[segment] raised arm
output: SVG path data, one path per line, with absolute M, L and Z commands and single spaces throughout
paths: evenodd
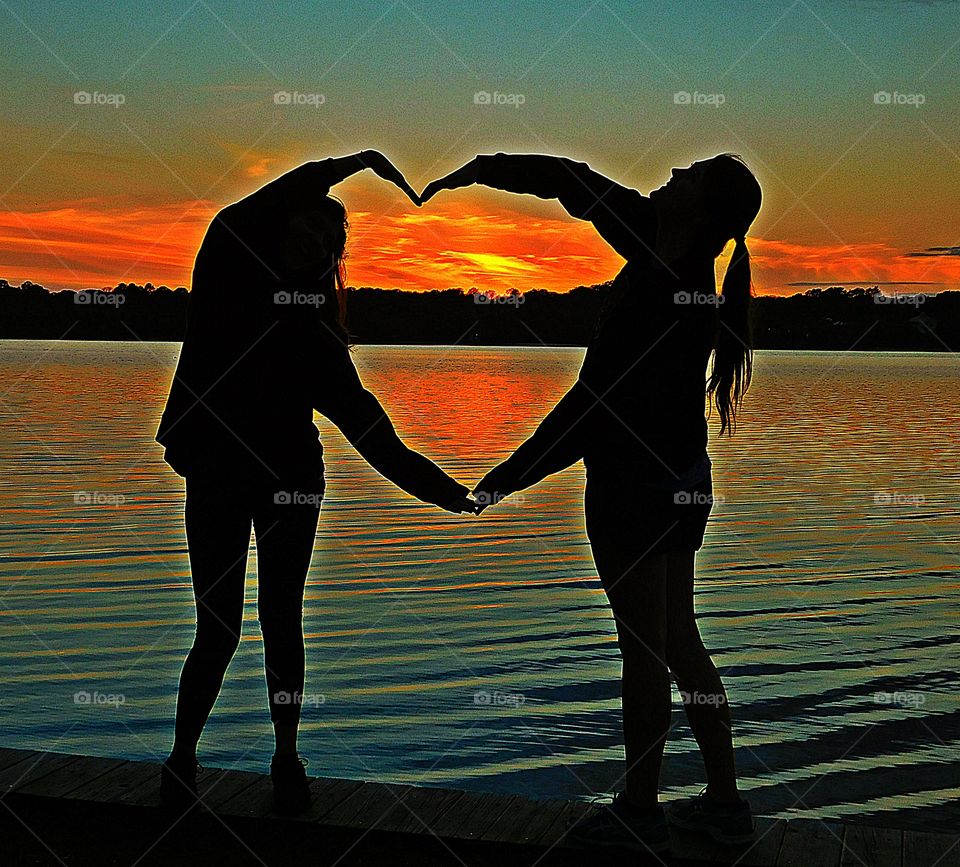
M 287 172 L 221 212 L 251 210 L 262 215 L 277 210 L 289 211 L 306 207 L 327 195 L 332 187 L 349 177 L 366 169 L 370 169 L 380 177 L 394 184 L 416 204 L 420 205 L 420 199 L 397 168 L 379 151 L 365 150 L 350 155 L 309 162 Z
M 557 199 L 571 216 L 592 222 L 604 239 L 626 260 L 648 253 L 653 244 L 656 220 L 651 201 L 636 190 L 619 184 L 590 168 L 586 163 L 551 155 L 498 153 L 494 155 L 481 155 L 448 175 L 428 184 L 420 198 L 424 203 L 442 190 L 478 184 L 520 194 L 531 194 L 543 199 Z

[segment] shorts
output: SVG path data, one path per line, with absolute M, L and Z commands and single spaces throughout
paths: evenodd
M 698 551 L 703 545 L 706 526 L 713 503 L 712 474 L 707 457 L 705 464 L 702 460 L 678 477 L 651 482 L 646 477 L 638 481 L 639 472 L 636 468 L 614 463 L 590 461 L 587 465 L 585 500 L 586 531 L 590 541 L 634 552 L 637 558 L 675 551 Z

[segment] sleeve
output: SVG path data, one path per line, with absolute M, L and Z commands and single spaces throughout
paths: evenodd
M 643 230 L 654 216 L 652 203 L 637 190 L 623 186 L 593 170 L 585 163 L 551 155 L 499 153 L 477 156 L 477 183 L 514 193 L 531 194 L 543 199 L 557 199 L 572 217 L 592 222 L 601 236 L 627 261 L 649 252 L 651 240 Z
M 322 339 L 324 366 L 315 372 L 313 407 L 336 425 L 348 440 L 371 466 L 407 493 L 423 501 L 444 507 L 468 493 L 469 488 L 458 483 L 427 458 L 404 445 L 378 399 L 364 387 L 346 345 L 332 332 Z
M 597 402 L 583 382 L 578 379 L 574 385 L 540 423 L 535 432 L 504 461 L 488 475 L 487 480 L 494 493 L 504 497 L 532 486 L 552 474 L 564 470 L 582 458 L 584 454 L 593 414 Z

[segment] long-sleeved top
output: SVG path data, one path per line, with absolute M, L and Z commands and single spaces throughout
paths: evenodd
M 711 262 L 674 262 L 667 268 L 654 253 L 658 220 L 653 202 L 639 192 L 613 182 L 581 162 L 553 156 L 496 154 L 476 157 L 477 181 L 487 186 L 557 200 L 573 217 L 591 221 L 605 240 L 627 261 L 609 288 L 575 384 L 542 421 L 532 436 L 495 470 L 498 494 L 503 496 L 528 487 L 582 459 L 589 469 L 610 470 L 609 477 L 656 482 L 680 478 L 704 456 L 707 443 L 705 408 L 706 370 L 717 327 L 715 279 Z
M 332 185 L 362 167 L 342 158 L 307 163 L 219 212 L 209 226 L 195 261 L 186 333 L 179 361 L 157 434 L 167 461 L 181 476 L 199 472 L 225 474 L 265 486 L 315 480 L 322 471 L 322 447 L 313 418 L 314 408 L 333 422 L 374 468 L 414 497 L 443 506 L 468 492 L 434 464 L 403 444 L 376 397 L 363 386 L 338 323 L 332 278 L 305 281 L 286 270 L 284 245 L 291 211 L 325 197 Z

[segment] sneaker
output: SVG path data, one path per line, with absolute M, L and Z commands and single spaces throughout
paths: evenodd
M 285 815 L 292 815 L 302 812 L 308 808 L 311 798 L 309 783 L 305 770 L 308 760 L 295 754 L 287 756 L 274 756 L 271 762 L 271 774 L 274 792 L 274 812 Z
M 194 759 L 184 761 L 171 756 L 161 765 L 160 794 L 160 802 L 163 807 L 184 811 L 198 807 L 200 803 L 196 779 L 198 772 L 203 770 L 202 766 Z
M 749 803 L 742 798 L 737 804 L 722 804 L 715 801 L 708 795 L 705 787 L 697 797 L 669 803 L 666 812 L 666 818 L 669 823 L 686 830 L 707 834 L 717 841 L 724 843 L 737 843 L 748 842 L 754 839 L 756 834 Z
M 604 807 L 597 813 L 575 823 L 567 830 L 566 841 L 575 846 L 597 846 L 627 849 L 639 852 L 660 852 L 669 848 L 670 843 L 668 826 L 661 805 L 648 809 L 638 808 L 628 803 L 623 793 L 618 793 L 611 804 Z

